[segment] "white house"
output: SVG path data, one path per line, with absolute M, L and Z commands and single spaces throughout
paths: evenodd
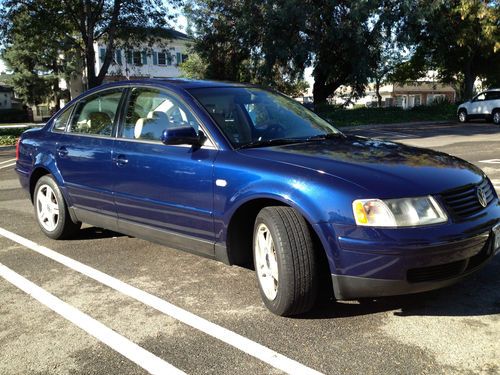
M 188 58 L 188 52 L 189 44 L 191 40 L 189 36 L 181 32 L 171 29 L 154 29 L 156 42 L 151 44 L 146 41 L 142 43 L 135 43 L 128 46 L 121 45 L 120 41 L 117 42 L 117 46 L 113 53 L 113 59 L 103 83 L 144 78 L 161 78 L 178 77 L 182 74 L 178 66 Z M 75 98 L 87 89 L 85 71 L 83 74 L 75 76 L 69 81 L 60 83 L 60 88 L 69 90 L 71 98 Z M 95 68 L 96 74 L 101 70 L 106 52 L 106 46 L 104 42 L 96 42 L 94 45 L 96 55 Z
M 14 95 L 12 87 L 0 85 L 0 110 L 3 109 L 12 109 L 13 107 L 12 103 Z

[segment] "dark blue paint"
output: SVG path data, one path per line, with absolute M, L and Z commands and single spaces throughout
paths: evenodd
M 352 200 L 360 198 L 391 198 L 425 196 L 469 184 L 478 184 L 485 176 L 479 169 L 462 160 L 442 153 L 358 137 L 345 137 L 279 146 L 250 149 L 234 150 L 207 113 L 189 94 L 189 89 L 205 87 L 231 87 L 235 84 L 201 81 L 172 80 L 166 81 L 120 82 L 105 87 L 120 87 L 149 86 L 168 90 L 181 98 L 200 121 L 216 147 L 174 146 L 155 143 L 54 133 L 50 131 L 52 120 L 42 129 L 25 132 L 21 138 L 20 157 L 16 166 L 22 186 L 28 188 L 31 174 L 38 168 L 44 168 L 56 178 L 70 206 L 86 208 L 117 218 L 209 241 L 216 245 L 225 246 L 228 226 L 234 213 L 245 203 L 262 198 L 273 199 L 296 208 L 309 222 L 323 244 L 332 274 L 403 281 L 407 269 L 451 262 L 471 256 L 470 250 L 456 247 L 463 241 L 489 232 L 500 219 L 500 207 L 498 197 L 478 215 L 465 221 L 455 222 L 451 219 L 445 224 L 414 228 L 383 229 L 356 226 L 352 211 Z M 224 180 L 227 186 L 218 186 L 215 180 Z M 99 87 L 84 94 L 84 96 L 105 88 Z M 64 156 L 57 153 L 64 146 Z

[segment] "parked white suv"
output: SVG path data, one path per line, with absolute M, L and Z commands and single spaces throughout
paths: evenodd
M 466 122 L 471 119 L 478 119 L 480 118 L 488 120 L 492 120 L 495 124 L 500 125 L 500 89 L 491 89 L 480 93 L 470 100 L 461 104 L 458 108 L 457 113 L 459 122 Z

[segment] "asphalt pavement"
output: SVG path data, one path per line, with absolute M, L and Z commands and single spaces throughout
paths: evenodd
M 288 372 L 301 374 L 318 372 L 331 374 L 500 374 L 500 255 L 479 272 L 453 287 L 417 295 L 338 303 L 324 296 L 312 313 L 296 318 L 280 318 L 268 312 L 261 302 L 254 273 L 248 269 L 229 266 L 135 238 L 85 225 L 76 240 L 55 241 L 43 236 L 35 221 L 32 206 L 20 187 L 13 169 L 14 147 L 0 147 L 0 374 L 140 374 L 150 372 L 163 374 L 181 371 L 190 374 L 277 374 Z M 479 166 L 488 174 L 500 194 L 500 128 L 487 123 L 410 126 L 388 126 L 345 131 L 444 151 L 465 159 Z

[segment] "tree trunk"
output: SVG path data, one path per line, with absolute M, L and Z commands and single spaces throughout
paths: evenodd
M 375 85 L 377 100 L 377 106 L 378 108 L 382 107 L 382 97 L 380 93 L 380 80 L 378 79 L 375 80 Z
M 462 95 L 463 95 L 462 99 L 464 100 L 472 98 L 474 89 L 474 84 L 476 77 L 474 73 L 472 71 L 472 58 L 468 60 L 467 61 L 464 68 L 464 80 L 463 91 Z

